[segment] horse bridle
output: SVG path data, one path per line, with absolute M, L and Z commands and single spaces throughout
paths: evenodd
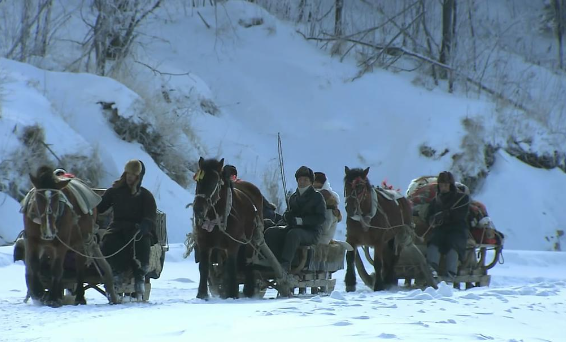
M 55 220 L 56 224 L 62 216 L 67 205 L 72 209 L 73 207 L 69 201 L 67 197 L 62 190 L 56 189 L 47 189 L 35 189 L 34 196 L 35 210 L 38 216 L 41 218 L 47 217 L 53 215 L 54 211 L 56 213 Z M 45 199 L 46 202 L 45 211 L 41 212 L 38 205 L 36 197 L 40 196 Z M 56 203 L 57 203 L 57 207 L 56 211 L 53 210 L 52 206 L 52 199 L 54 196 L 58 196 Z M 53 230 L 52 233 L 55 237 L 57 234 L 57 229 L 56 227 L 52 229 L 49 226 L 49 220 L 46 220 L 48 230 Z M 60 204 L 63 203 L 63 206 Z
M 224 182 L 218 173 L 216 172 L 218 176 L 218 180 L 213 190 L 209 196 L 205 195 L 207 194 L 199 193 L 195 194 L 195 200 L 198 198 L 203 198 L 210 207 L 214 207 L 220 198 L 220 190 L 224 183 Z M 201 181 L 197 180 L 197 183 Z
M 349 199 L 353 198 L 356 202 L 356 212 L 361 215 L 361 204 L 365 199 L 368 193 L 368 189 L 366 180 L 360 177 L 356 177 L 352 182 L 350 182 L 352 190 L 350 194 L 347 194 L 347 186 L 344 187 L 344 191 L 345 203 L 348 203 Z M 362 185 L 364 186 L 362 192 L 358 195 L 357 186 Z

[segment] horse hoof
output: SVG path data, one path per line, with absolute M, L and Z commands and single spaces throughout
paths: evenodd
M 58 308 L 62 306 L 62 303 L 59 301 L 50 301 L 45 304 L 48 305 L 50 307 L 54 308 Z
M 353 286 L 346 286 L 346 292 L 354 292 L 356 291 L 356 287 L 355 285 Z
M 197 293 L 197 298 L 204 300 L 208 300 L 209 298 L 208 294 L 203 294 L 199 293 L 198 295 Z
M 75 300 L 75 305 L 85 305 L 87 304 L 86 299 L 81 299 L 83 300 Z

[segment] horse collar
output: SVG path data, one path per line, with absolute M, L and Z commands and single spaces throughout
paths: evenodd
M 369 220 L 373 219 L 377 212 L 379 203 L 377 197 L 377 193 L 372 187 L 371 192 L 371 209 L 369 214 L 365 216 L 364 216 L 362 212 L 361 207 L 358 207 L 358 209 L 357 213 L 349 217 L 353 220 L 358 221 L 363 224 L 364 224 L 365 220 L 363 219 L 368 218 L 369 218 Z M 369 224 L 369 221 L 366 223 Z

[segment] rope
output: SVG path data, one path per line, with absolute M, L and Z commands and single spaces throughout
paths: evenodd
M 56 237 L 59 241 L 62 244 L 70 250 L 81 256 L 92 259 L 97 260 L 107 259 L 116 255 L 126 248 L 128 245 L 134 241 L 137 235 L 140 231 L 141 230 L 137 230 L 136 232 L 130 240 L 122 247 L 117 251 L 109 255 L 105 256 L 97 257 L 86 255 L 76 250 L 67 244 L 63 241 L 61 239 L 57 234 Z M 135 243 L 134 245 L 134 253 L 135 251 Z M 135 241 L 138 241 L 142 238 L 139 239 Z

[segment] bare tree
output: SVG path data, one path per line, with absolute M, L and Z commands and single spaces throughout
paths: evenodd
M 20 3 L 22 4 L 21 21 L 17 37 L 8 51 L 6 55 L 7 58 L 16 59 L 20 61 L 26 61 L 31 54 L 37 54 L 43 56 L 47 48 L 47 38 L 50 32 L 50 27 L 49 27 L 51 12 L 52 0 L 38 0 L 37 5 L 37 11 L 33 10 L 34 0 L 25 0 Z M 34 27 L 35 26 L 35 37 L 30 37 Z M 37 45 L 39 41 L 41 44 Z
M 566 0 L 552 0 L 552 6 L 554 10 L 554 26 L 555 36 L 557 40 L 558 48 L 558 66 L 561 70 L 564 68 L 563 63 L 563 35 L 565 30 L 566 20 Z
M 440 54 L 439 59 L 439 63 L 447 65 L 450 57 L 450 54 L 452 43 L 453 26 L 452 25 L 454 13 L 455 4 L 455 0 L 443 0 L 442 5 L 442 37 Z M 440 78 L 447 79 L 448 77 L 446 70 L 443 68 L 440 72 Z
M 35 38 L 33 54 L 44 57 L 47 51 L 48 39 L 48 35 L 50 31 L 51 27 L 51 14 L 52 10 L 53 0 L 47 0 L 43 1 L 38 1 L 38 13 L 43 13 L 43 17 L 40 14 L 36 28 Z
M 343 0 L 335 0 L 335 19 L 334 34 L 337 38 L 338 37 L 342 36 L 343 32 L 342 22 L 343 8 Z
M 149 1 L 129 0 L 94 0 L 94 7 L 98 13 L 95 24 L 92 27 L 92 45 L 95 51 L 96 65 L 96 73 L 99 75 L 107 75 L 106 65 L 108 60 L 121 61 L 128 55 L 131 47 L 136 37 L 136 30 L 142 21 L 160 5 L 162 0 Z

